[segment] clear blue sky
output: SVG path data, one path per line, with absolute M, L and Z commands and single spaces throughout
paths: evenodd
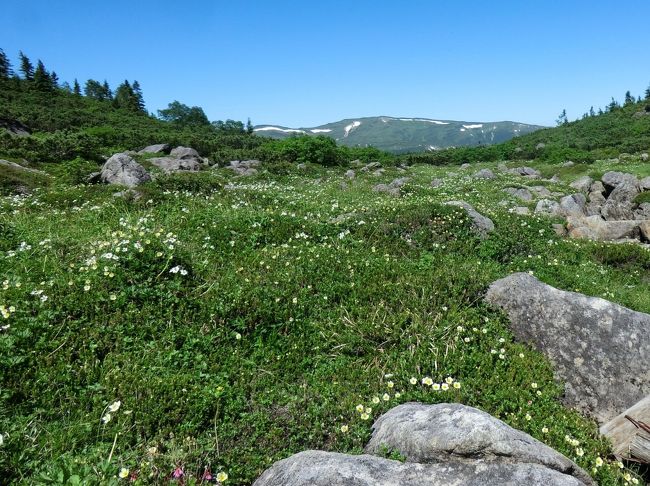
M 612 95 L 621 100 L 628 89 L 638 97 L 650 82 L 650 0 L 503 0 L 336 1 L 120 0 L 110 2 L 34 0 L 22 2 L 2 2 L 0 45 L 14 62 L 20 48 L 33 60 L 40 58 L 64 80 L 107 79 L 113 88 L 124 79 L 140 81 L 149 111 L 156 111 L 174 100 L 203 107 L 210 120 L 232 119 L 290 126 L 312 126 L 345 118 L 379 115 L 410 116 L 473 121 L 511 120 L 550 125 L 564 107 L 571 119 L 579 116 L 591 106 L 605 106 Z

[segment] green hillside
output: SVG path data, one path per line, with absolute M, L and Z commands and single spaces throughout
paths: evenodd
M 316 127 L 296 129 L 269 125 L 256 126 L 254 130 L 258 135 L 281 139 L 300 134 L 312 136 L 317 135 L 325 135 L 333 138 L 340 144 L 353 147 L 361 147 L 372 146 L 393 153 L 422 152 L 451 147 L 496 144 L 544 127 L 507 121 L 497 122 L 468 122 L 419 118 L 401 118 L 381 116 L 342 120 Z

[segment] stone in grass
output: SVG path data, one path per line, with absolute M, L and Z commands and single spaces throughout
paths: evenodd
M 489 179 L 487 180 L 493 179 L 496 177 L 494 173 L 489 169 L 482 169 L 478 171 L 473 175 L 474 178 L 485 179 Z
M 471 205 L 464 201 L 451 201 L 444 203 L 447 205 L 460 207 L 465 210 L 472 221 L 472 228 L 477 231 L 481 237 L 485 237 L 495 229 L 494 224 L 492 220 L 476 211 Z
M 406 463 L 371 455 L 348 455 L 340 453 L 308 450 L 277 462 L 263 473 L 252 486 L 454 486 L 492 486 L 515 485 L 574 486 L 592 485 L 574 477 L 534 464 L 500 464 L 484 465 L 480 461 L 431 464 Z
M 455 403 L 445 403 L 433 405 L 418 403 L 406 403 L 393 408 L 383 415 L 374 423 L 372 436 L 365 449 L 365 453 L 380 454 L 382 450 L 396 451 L 409 462 L 429 464 L 457 460 L 480 460 L 483 464 L 496 463 L 522 463 L 539 465 L 576 478 L 585 483 L 592 483 L 589 475 L 566 457 L 525 433 L 511 427 L 487 413 L 475 408 Z
M 504 310 L 510 319 L 510 326 L 517 339 L 532 344 L 549 358 L 558 377 L 566 383 L 565 400 L 567 404 L 595 417 L 600 424 L 605 423 L 650 394 L 650 332 L 650 315 L 634 311 L 603 299 L 557 289 L 541 282 L 527 273 L 516 273 L 496 281 L 489 287 L 486 297 L 487 302 Z

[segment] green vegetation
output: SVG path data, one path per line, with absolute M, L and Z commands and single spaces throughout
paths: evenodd
M 482 297 L 490 282 L 516 271 L 529 271 L 551 285 L 605 298 L 650 313 L 647 251 L 639 246 L 570 241 L 555 236 L 547 219 L 513 215 L 501 204 L 503 188 L 523 181 L 507 174 L 494 181 L 472 180 L 436 165 L 461 162 L 471 155 L 495 162 L 476 165 L 493 169 L 502 159 L 518 166 L 516 146 L 538 152 L 537 168 L 555 173 L 561 150 L 595 153 L 590 147 L 562 145 L 560 131 L 580 132 L 573 123 L 548 131 L 547 147 L 539 151 L 537 133 L 500 146 L 439 152 L 409 159 L 430 164 L 411 167 L 402 198 L 394 198 L 372 191 L 372 185 L 405 175 L 392 156 L 376 150 L 338 147 L 327 137 L 301 137 L 278 141 L 259 139 L 239 122 L 195 123 L 180 119 L 159 120 L 137 110 L 105 97 L 81 96 L 79 87 L 46 93 L 35 86 L 36 71 L 25 56 L 21 63 L 22 79 L 13 78 L 0 57 L 0 112 L 34 129 L 32 137 L 0 136 L 0 158 L 27 157 L 48 175 L 0 167 L 3 193 L 14 192 L 18 184 L 29 184 L 32 194 L 0 197 L 0 475 L 6 483 L 79 484 L 159 484 L 175 478 L 194 485 L 209 473 L 233 485 L 250 484 L 270 463 L 307 448 L 359 453 L 369 437 L 372 420 L 396 404 L 414 400 L 431 403 L 455 401 L 481 408 L 566 454 L 605 485 L 629 484 L 636 471 L 619 468 L 593 422 L 561 405 L 562 385 L 554 381 L 551 366 L 540 354 L 513 340 L 503 315 L 483 305 Z M 161 141 L 193 146 L 216 162 L 255 157 L 264 161 L 259 175 L 241 180 L 225 169 L 161 176 L 138 188 L 139 196 L 115 197 L 116 187 L 80 185 L 104 154 Z M 566 184 L 585 171 L 623 170 L 645 175 L 649 166 L 637 156 L 561 169 L 562 182 L 546 183 L 551 190 L 570 190 Z M 493 219 L 497 229 L 488 239 L 478 239 L 463 211 L 442 203 L 462 198 Z M 342 164 L 354 159 L 383 161 L 386 172 L 380 176 L 359 171 L 355 180 L 345 179 Z M 601 117 L 622 116 L 632 105 Z M 431 188 L 431 178 L 444 178 L 441 187 Z M 641 143 L 643 133 L 625 143 Z

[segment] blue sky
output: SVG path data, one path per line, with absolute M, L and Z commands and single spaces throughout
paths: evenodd
M 550 126 L 563 108 L 575 119 L 592 106 L 605 106 L 612 95 L 620 100 L 628 89 L 638 97 L 650 83 L 648 20 L 650 16 L 649 0 L 561 0 L 495 1 L 476 0 L 352 1 L 160 1 L 35 1 L 3 3 L 1 17 L 0 45 L 14 62 L 21 48 L 33 60 L 40 58 L 64 80 L 107 79 L 113 88 L 124 79 L 140 81 L 149 111 L 156 111 L 174 100 L 203 107 L 210 120 L 227 118 L 290 126 L 313 126 L 345 118 L 384 115 L 479 121 L 513 120 Z

